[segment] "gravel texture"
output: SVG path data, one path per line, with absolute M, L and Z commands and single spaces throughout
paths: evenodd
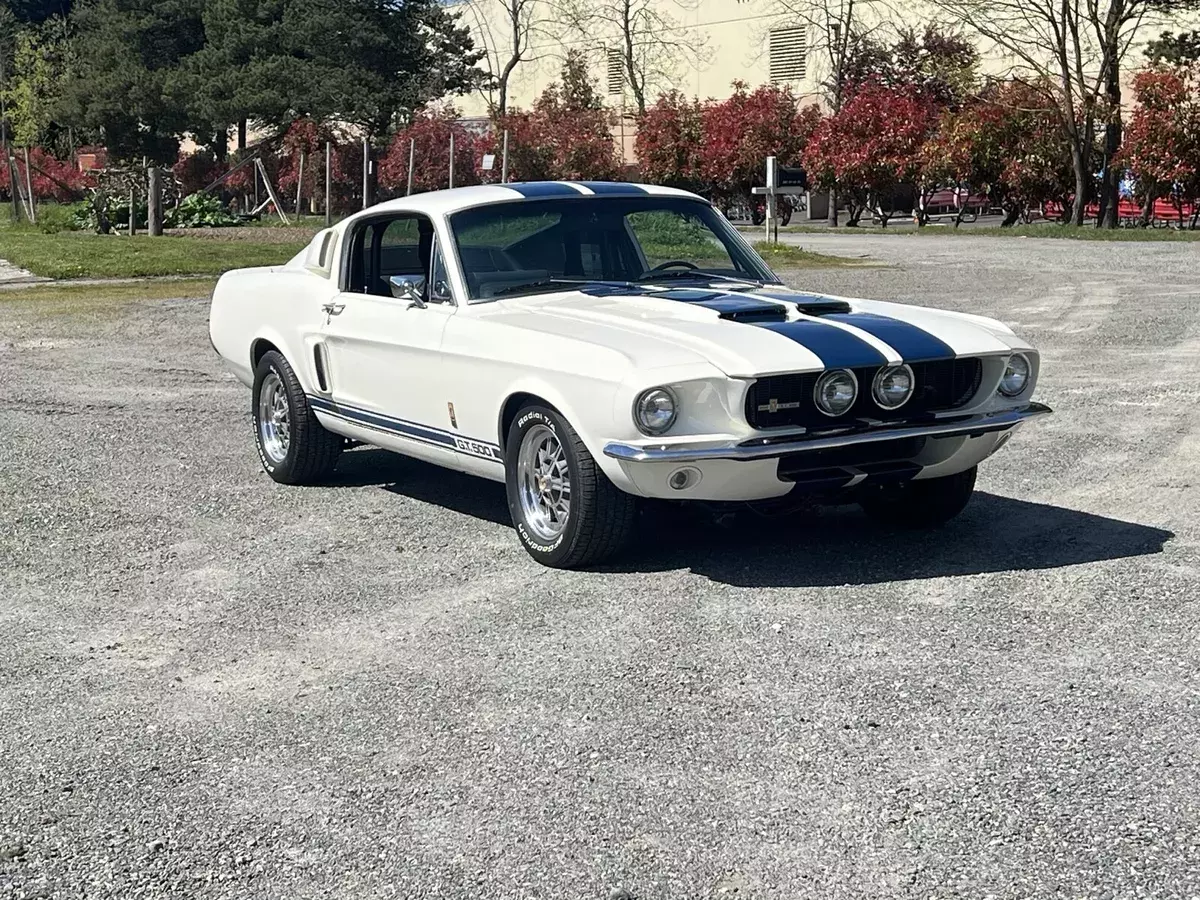
M 284 489 L 261 474 L 250 437 L 248 392 L 221 371 L 207 341 L 205 301 L 131 302 L 53 313 L 5 294 L 0 312 L 0 898 L 451 898 L 1192 898 L 1200 896 L 1200 410 L 1200 246 L 806 234 L 790 237 L 816 251 L 865 253 L 892 266 L 805 273 L 804 287 L 984 312 L 1013 323 L 1044 352 L 1042 399 L 1057 408 L 983 467 L 977 500 L 951 528 L 917 537 L 879 532 L 848 508 L 799 524 L 661 519 L 634 554 L 603 573 L 547 572 L 526 557 L 508 526 L 502 488 L 365 448 L 345 456 L 336 486 Z

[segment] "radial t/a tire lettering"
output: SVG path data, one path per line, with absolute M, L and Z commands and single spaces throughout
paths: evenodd
M 505 456 L 508 504 L 517 535 L 527 552 L 537 561 L 552 568 L 576 568 L 599 564 L 619 552 L 626 544 L 635 526 L 636 499 L 615 487 L 607 478 L 569 423 L 556 410 L 533 404 L 519 410 L 508 431 Z
M 275 482 L 293 485 L 320 484 L 331 475 L 345 445 L 343 438 L 326 430 L 316 419 L 296 374 L 282 354 L 269 350 L 256 365 L 252 396 L 252 414 L 256 447 L 264 469 Z

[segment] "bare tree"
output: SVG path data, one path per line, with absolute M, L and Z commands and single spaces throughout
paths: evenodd
M 648 96 L 654 89 L 668 85 L 681 69 L 697 65 L 703 57 L 706 44 L 704 36 L 688 30 L 668 11 L 671 4 L 681 11 L 695 8 L 696 0 L 670 0 L 670 4 L 657 0 L 563 0 L 561 7 L 564 19 L 577 33 L 590 39 L 609 38 L 616 43 L 609 51 L 620 56 L 623 86 L 629 90 L 638 115 L 646 112 Z
M 822 87 L 827 105 L 833 113 L 840 111 L 851 85 L 856 59 L 862 48 L 870 42 L 874 33 L 886 27 L 890 10 L 881 0 L 775 0 L 776 24 L 798 24 L 806 27 L 808 54 L 820 58 L 823 69 Z M 836 190 L 830 190 L 828 224 L 834 228 L 839 224 L 838 199 Z
M 1075 179 L 1075 197 L 1070 220 L 1082 226 L 1091 190 L 1091 170 L 1098 126 L 1104 126 L 1103 224 L 1116 227 L 1119 175 L 1113 163 L 1122 141 L 1120 72 L 1124 59 L 1145 27 L 1171 8 L 1191 5 L 1190 0 L 969 0 L 932 0 L 933 5 L 976 32 L 981 37 L 1001 51 L 1011 62 L 1013 75 L 1044 91 L 1055 105 L 1062 130 L 1070 146 Z
M 549 48 L 559 36 L 556 21 L 555 9 L 543 0 L 468 0 L 469 15 L 475 26 L 474 31 L 485 51 L 485 62 L 493 79 L 482 87 L 493 114 L 504 115 L 508 110 L 511 79 L 516 68 L 523 63 L 534 63 L 549 54 Z

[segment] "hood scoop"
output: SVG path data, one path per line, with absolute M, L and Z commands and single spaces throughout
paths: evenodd
M 818 316 L 839 313 L 852 313 L 852 306 L 846 301 L 822 295 L 799 292 L 777 292 L 756 291 L 758 295 L 785 303 L 792 304 L 803 314 L 811 316 Z

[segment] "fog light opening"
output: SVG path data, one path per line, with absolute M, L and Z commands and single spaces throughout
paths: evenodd
M 678 491 L 684 490 L 693 487 L 699 483 L 701 479 L 701 473 L 696 468 L 686 467 L 675 470 L 668 476 L 668 484 L 671 489 Z

